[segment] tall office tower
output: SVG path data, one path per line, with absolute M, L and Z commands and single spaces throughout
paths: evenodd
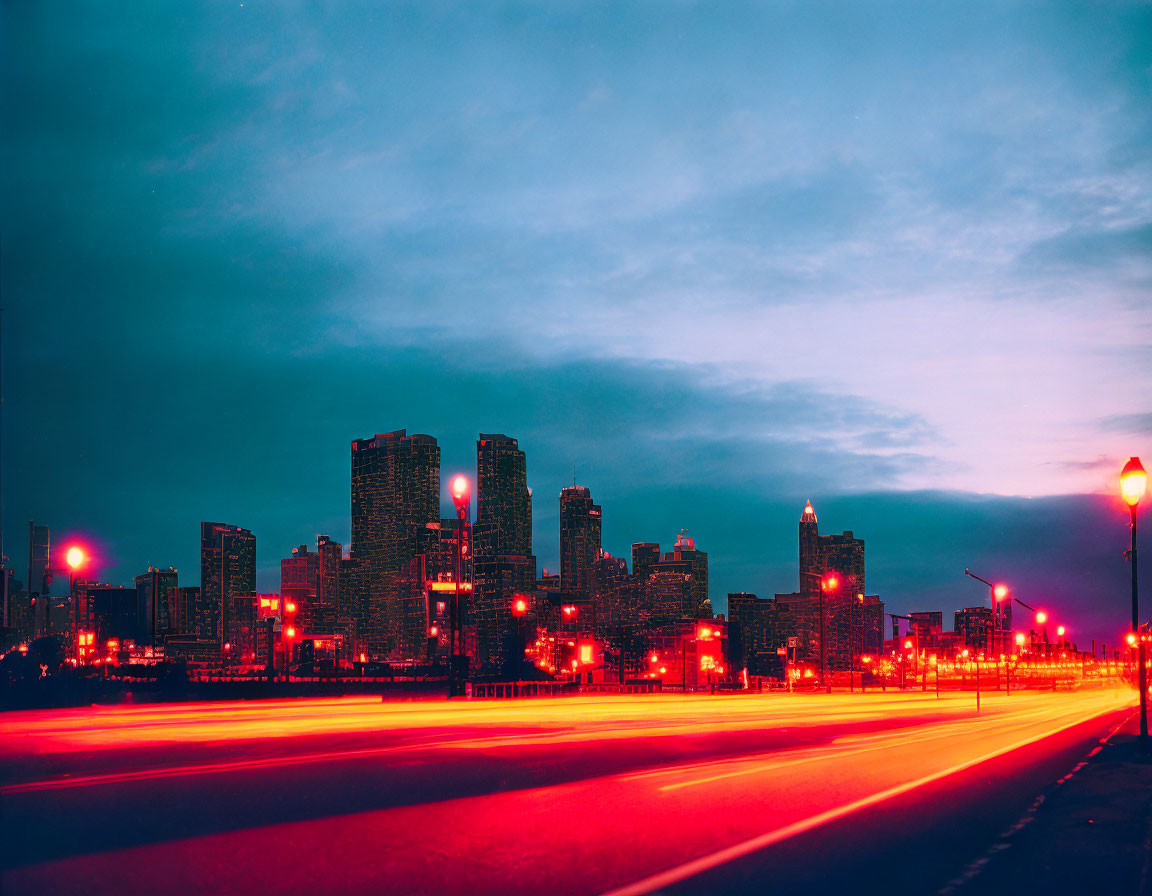
M 320 558 L 318 553 L 311 552 L 305 544 L 292 549 L 290 557 L 281 559 L 281 571 L 280 592 L 282 600 L 294 602 L 295 609 L 297 631 L 301 633 L 314 634 L 324 630 L 319 626 L 322 620 L 317 605 L 317 596 L 320 568 Z
M 853 538 L 853 534 L 850 530 L 838 535 L 820 536 L 822 563 L 825 572 L 837 573 L 841 590 L 847 595 L 866 594 L 865 575 L 865 549 L 864 540 Z
M 34 617 L 34 630 L 37 635 L 48 634 L 48 600 L 49 582 L 48 573 L 50 561 L 50 527 L 38 525 L 29 521 L 29 553 L 27 590 L 31 598 Z
M 79 628 L 94 633 L 95 644 L 104 647 L 109 640 L 119 640 L 122 649 L 127 641 L 139 642 L 141 634 L 137 609 L 137 594 L 135 589 L 105 584 L 77 583 L 77 590 L 84 592 L 84 605 L 86 609 L 79 622 Z
M 475 626 L 480 663 L 490 663 L 498 675 L 515 675 L 521 672 L 526 638 L 535 631 L 535 601 L 533 593 L 536 579 L 536 557 L 507 555 L 494 560 L 476 561 L 472 583 L 472 616 Z M 524 611 L 518 610 L 515 603 L 519 600 L 524 602 Z
M 803 511 L 799 527 L 799 589 L 801 593 L 819 590 L 823 570 L 821 567 L 820 546 L 817 517 L 809 500 Z
M 685 614 L 697 617 L 712 617 L 709 593 L 708 558 L 707 553 L 696 549 L 694 541 L 683 529 L 677 536 L 672 552 L 665 555 L 663 563 L 682 565 L 691 577 L 691 599 L 690 606 L 685 608 Z
M 525 453 L 518 448 L 517 440 L 502 434 L 481 434 L 476 444 L 477 456 L 477 492 L 478 498 L 477 529 L 486 528 L 491 531 L 481 556 L 497 556 L 512 555 L 526 557 L 532 555 L 532 518 L 531 493 L 527 485 Z
M 839 588 L 845 594 L 866 594 L 864 567 L 865 549 L 863 540 L 854 538 L 851 530 L 838 535 L 819 536 L 816 515 L 809 501 L 804 509 L 799 527 L 799 548 L 800 592 L 815 592 L 820 590 L 823 576 L 830 572 L 836 573 L 839 579 Z
M 649 627 L 657 627 L 667 625 L 692 615 L 690 610 L 693 601 L 692 578 L 690 571 L 684 568 L 686 564 L 670 563 L 657 564 L 643 585 L 644 600 Z
M 352 654 L 357 658 L 363 653 L 366 657 L 368 648 L 365 639 L 365 633 L 369 628 L 369 585 L 368 562 L 354 557 L 340 559 L 338 581 L 337 619 L 353 621 L 355 632 Z
M 147 572 L 134 577 L 137 599 L 137 614 L 140 636 L 138 641 L 142 646 L 155 648 L 163 646 L 166 636 L 174 633 L 173 622 L 175 607 L 175 591 L 178 586 L 178 577 L 176 568 L 161 569 L 150 566 Z
M 627 563 L 623 558 L 614 558 L 604 551 L 602 557 L 592 565 L 590 574 L 591 606 L 591 620 L 576 620 L 582 630 L 593 631 L 595 635 L 609 638 L 618 644 L 624 634 L 634 631 L 638 618 L 639 608 L 635 580 L 629 573 Z
M 590 590 L 590 569 L 601 556 L 601 507 L 593 502 L 589 489 L 580 485 L 563 488 L 560 497 L 560 570 L 562 591 L 586 597 Z
M 633 543 L 632 548 L 632 574 L 638 581 L 643 582 L 648 578 L 655 566 L 661 559 L 660 545 L 656 543 Z
M 169 589 L 171 612 L 171 619 L 172 635 L 177 636 L 189 637 L 197 634 L 197 610 L 200 604 L 200 588 L 196 586 L 180 586 Z
M 778 609 L 775 600 L 758 598 L 754 593 L 728 593 L 727 599 L 729 630 L 729 658 L 733 669 L 737 671 L 746 668 L 749 674 L 782 677 L 783 659 L 776 652 L 777 648 L 786 645 L 785 637 L 778 631 Z
M 318 604 L 331 609 L 335 613 L 339 599 L 338 595 L 339 565 L 343 555 L 342 545 L 332 540 L 326 535 L 317 535 L 317 552 L 319 559 L 319 568 L 316 597 Z
M 248 529 L 221 523 L 201 522 L 201 581 L 200 602 L 197 612 L 197 633 L 201 639 L 219 641 L 222 645 L 231 623 L 230 617 L 235 595 L 255 593 L 256 589 L 256 538 Z
M 401 616 L 398 576 L 415 553 L 417 530 L 439 519 L 440 479 L 440 450 L 434 438 L 418 434 L 410 436 L 401 430 L 351 442 L 351 475 L 352 557 L 368 564 L 369 607 L 365 630 L 357 633 L 374 658 L 382 658 L 398 648 Z

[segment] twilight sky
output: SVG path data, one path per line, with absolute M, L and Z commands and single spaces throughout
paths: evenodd
M 617 555 L 638 539 L 668 542 L 684 526 L 711 555 L 713 602 L 735 589 L 767 594 L 796 587 L 795 528 L 805 499 L 813 499 L 824 531 L 852 529 L 868 543 L 868 584 L 899 611 L 977 604 L 982 596 L 962 568 L 1011 582 L 1025 600 L 1065 610 L 1075 632 L 1108 640 L 1124 627 L 1126 521 L 1112 493 L 1124 458 L 1152 452 L 1152 14 L 1149 4 L 692 3 L 506 5 L 229 3 L 225 4 L 7 4 L 3 11 L 4 548 L 23 573 L 28 518 L 98 543 L 102 578 L 123 583 L 148 564 L 177 565 L 184 585 L 198 581 L 197 523 L 206 518 L 246 525 L 257 534 L 261 588 L 277 588 L 279 557 L 322 531 L 348 542 L 348 442 L 401 426 L 439 438 L 445 473 L 472 468 L 478 431 L 507 431 L 527 450 L 541 566 L 556 567 L 559 489 L 575 475 L 605 506 L 605 548 Z

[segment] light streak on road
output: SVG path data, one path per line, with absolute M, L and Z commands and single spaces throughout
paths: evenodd
M 11 771 L 3 791 L 7 813 L 42 804 L 64 813 L 72 802 L 130 801 L 124 812 L 157 813 L 155 825 L 163 824 L 166 801 L 188 799 L 187 776 L 196 775 L 193 793 L 227 817 L 228 800 L 259 801 L 291 781 L 308 813 L 285 816 L 269 812 L 262 822 L 231 831 L 208 825 L 195 837 L 181 836 L 28 864 L 6 872 L 5 885 L 85 893 L 132 867 L 134 891 L 163 890 L 174 878 L 207 892 L 242 892 L 241 881 L 259 878 L 280 895 L 322 891 L 336 874 L 349 891 L 476 893 L 645 893 L 976 767 L 1099 717 L 1111 720 L 1136 702 L 1131 691 L 1104 691 L 988 694 L 977 716 L 971 694 L 772 695 L 591 697 L 453 704 L 441 702 L 383 703 L 366 699 L 175 705 L 12 714 L 0 720 L 0 760 Z M 497 783 L 462 794 L 453 776 L 494 775 Z

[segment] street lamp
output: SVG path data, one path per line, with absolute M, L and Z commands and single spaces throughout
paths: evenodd
M 829 573 L 822 578 L 819 602 L 820 624 L 820 643 L 821 683 L 825 684 L 827 693 L 831 693 L 831 683 L 826 674 L 825 622 L 825 613 L 824 594 L 837 591 L 840 586 L 839 578 L 834 574 Z
M 65 551 L 65 559 L 69 569 L 69 599 L 72 603 L 73 614 L 77 624 L 75 628 L 79 629 L 79 618 L 75 585 L 76 574 L 85 564 L 88 559 L 83 549 L 76 545 L 72 545 Z
M 1140 633 L 1137 575 L 1137 511 L 1139 503 L 1145 492 L 1147 483 L 1147 474 L 1138 457 L 1130 457 L 1121 472 L 1120 481 L 1122 495 L 1130 510 L 1130 524 L 1131 546 L 1128 555 L 1131 565 L 1131 611 L 1133 632 Z M 1138 641 L 1138 677 L 1140 721 L 1139 739 L 1142 750 L 1148 750 L 1147 687 L 1146 652 L 1145 642 L 1141 637 Z
M 979 576 L 972 573 L 966 567 L 965 574 L 989 586 L 990 590 L 990 603 L 993 615 L 992 634 L 989 646 L 993 654 L 999 653 L 1002 649 L 1002 615 L 1000 609 L 1000 602 L 1010 597 L 1010 590 L 1006 584 L 993 583 Z
M 450 660 L 448 694 L 449 698 L 463 695 L 464 691 L 461 673 L 461 582 L 463 574 L 464 541 L 467 536 L 470 501 L 470 481 L 463 475 L 457 475 L 451 481 L 450 490 L 458 521 L 455 563 L 455 586 L 454 599 L 450 602 L 449 615 L 450 636 L 449 655 Z

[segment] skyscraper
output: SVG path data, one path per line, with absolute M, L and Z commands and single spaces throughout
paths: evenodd
M 635 578 L 641 582 L 645 581 L 651 573 L 656 564 L 660 562 L 661 556 L 660 545 L 656 543 L 633 543 L 632 548 L 632 572 Z
M 815 592 L 820 589 L 823 576 L 831 571 L 839 576 L 839 586 L 845 593 L 858 594 L 866 593 L 865 572 L 865 549 L 863 540 L 855 538 L 850 530 L 838 535 L 820 536 L 816 515 L 809 500 L 804 509 L 799 526 L 799 550 L 800 592 Z
M 318 604 L 336 613 L 339 590 L 339 565 L 343 555 L 342 545 L 332 540 L 326 535 L 317 535 L 317 553 L 319 557 L 319 566 L 318 583 L 316 599 Z
M 810 500 L 803 510 L 799 528 L 799 592 L 813 592 L 819 589 L 822 574 L 819 544 L 818 521 Z
M 531 493 L 527 485 L 525 453 L 518 448 L 517 440 L 502 434 L 481 434 L 476 444 L 477 456 L 477 529 L 487 528 L 489 532 L 484 550 L 485 555 L 494 557 L 509 555 L 525 557 L 532 555 L 532 518 Z
M 711 617 L 711 607 L 709 595 L 708 558 L 707 553 L 696 549 L 695 542 L 683 529 L 677 536 L 674 544 L 673 551 L 666 555 L 657 569 L 664 568 L 681 570 L 690 576 L 690 604 L 684 608 L 684 615 L 696 617 L 703 616 Z
M 139 644 L 154 648 L 162 647 L 167 636 L 175 632 L 173 624 L 176 608 L 176 590 L 178 586 L 178 577 L 176 568 L 161 569 L 149 567 L 148 571 L 134 578 L 137 596 L 137 614 L 139 626 Z
M 223 642 L 230 625 L 230 618 L 236 594 L 255 593 L 256 538 L 248 529 L 221 523 L 201 522 L 201 585 L 199 606 L 197 612 L 197 633 L 201 639 Z
M 505 435 L 481 433 L 477 442 L 477 521 L 473 529 L 475 556 L 472 599 L 472 617 L 475 622 L 479 660 L 492 663 L 498 673 L 515 675 L 523 658 L 523 645 L 519 640 L 525 633 L 525 616 L 514 613 L 516 599 L 522 600 L 535 589 L 536 559 L 532 552 L 532 518 L 531 493 L 527 486 L 525 454 L 519 448 L 516 440 Z
M 560 497 L 560 536 L 561 590 L 583 596 L 589 595 L 591 566 L 601 557 L 601 507 L 593 502 L 589 488 L 578 486 L 563 488 Z
M 48 608 L 48 573 L 50 561 L 50 534 L 49 527 L 36 524 L 30 520 L 29 525 L 29 554 L 27 590 L 30 596 L 34 618 L 34 630 L 37 635 L 47 634 L 49 617 Z
M 384 572 L 397 572 L 410 558 L 417 528 L 439 519 L 440 481 L 440 450 L 434 437 L 418 434 L 407 436 L 404 429 L 352 442 L 351 465 L 351 511 L 352 533 L 351 556 L 369 561 L 373 566 Z
M 366 630 L 358 631 L 358 636 L 374 658 L 383 658 L 399 647 L 401 612 L 398 578 L 416 552 L 417 531 L 439 518 L 440 482 L 440 450 L 434 437 L 418 434 L 408 436 L 404 429 L 354 441 L 351 446 L 351 506 L 352 528 L 351 557 L 367 563 L 368 585 L 368 614 L 364 621 Z
M 318 617 L 316 601 L 319 580 L 320 564 L 319 554 L 308 550 L 307 545 L 301 545 L 292 549 L 290 557 L 281 559 L 280 595 L 283 600 L 295 603 L 296 625 L 298 633 L 314 634 L 323 629 L 317 627 Z

